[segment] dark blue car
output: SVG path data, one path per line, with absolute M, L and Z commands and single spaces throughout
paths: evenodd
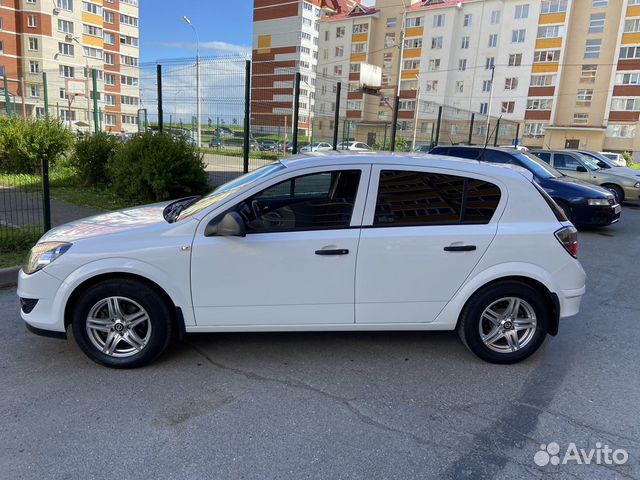
M 432 149 L 429 153 L 468 159 L 504 164 L 516 165 L 524 168 L 533 173 L 535 181 L 551 196 L 564 212 L 568 219 L 578 226 L 604 226 L 617 222 L 620 217 L 621 207 L 610 192 L 597 186 L 575 179 L 568 177 L 528 152 L 519 151 L 515 149 L 477 146 L 439 146 Z

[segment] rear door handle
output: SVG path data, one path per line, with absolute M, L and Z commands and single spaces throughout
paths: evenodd
M 317 255 L 326 256 L 345 255 L 349 253 L 349 249 L 323 249 L 319 250 L 316 250 L 315 253 Z
M 460 252 L 473 251 L 477 250 L 475 245 L 456 245 L 454 246 L 450 246 L 444 247 L 444 251 L 451 252 Z

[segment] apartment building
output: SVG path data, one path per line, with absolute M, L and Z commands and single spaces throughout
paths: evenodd
M 28 117 L 44 116 L 46 101 L 49 114 L 62 120 L 73 130 L 93 130 L 94 114 L 91 70 L 97 70 L 98 116 L 102 130 L 117 133 L 137 131 L 138 111 L 140 107 L 139 78 L 139 17 L 138 0 L 0 0 L 0 76 L 6 76 L 9 95 L 0 94 L 0 109 L 5 110 L 7 95 L 17 114 L 22 113 Z M 46 74 L 46 90 L 42 74 Z
M 301 69 L 301 93 L 299 123 L 298 127 L 303 134 L 307 134 L 312 126 L 310 121 L 315 102 L 316 78 L 319 42 L 319 21 L 322 16 L 338 14 L 351 9 L 357 2 L 353 0 L 254 0 L 253 29 L 252 75 L 251 88 L 252 92 L 251 119 L 254 130 L 275 133 L 275 129 L 291 127 L 294 86 L 294 70 Z

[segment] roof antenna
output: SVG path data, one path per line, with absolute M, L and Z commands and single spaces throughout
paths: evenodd
M 494 134 L 499 125 L 502 115 L 500 115 L 493 130 L 487 136 L 485 140 L 485 143 L 482 150 L 480 155 L 478 161 L 482 162 L 484 159 L 485 152 L 487 148 L 489 140 Z

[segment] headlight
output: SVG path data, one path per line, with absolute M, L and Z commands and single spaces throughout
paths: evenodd
M 27 263 L 23 269 L 24 273 L 28 275 L 35 273 L 51 263 L 63 254 L 70 248 L 72 244 L 61 242 L 44 242 L 36 245 L 31 249 Z
M 635 188 L 640 188 L 640 182 L 636 182 L 634 185 Z
M 595 199 L 588 199 L 588 205 L 593 206 L 609 206 L 609 200 L 605 198 L 597 198 Z

